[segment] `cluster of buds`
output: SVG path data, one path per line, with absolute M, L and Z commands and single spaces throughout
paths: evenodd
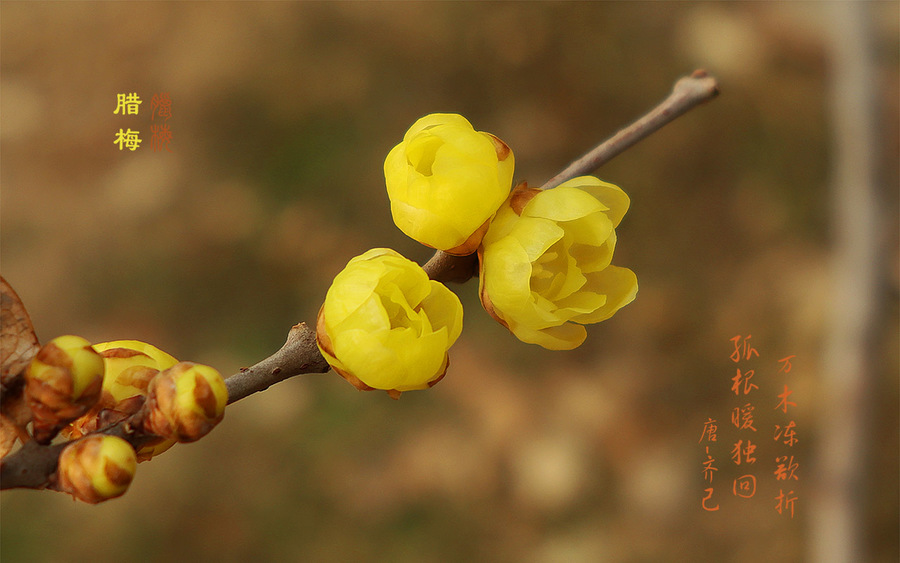
M 628 196 L 619 188 L 589 175 L 572 179 L 551 190 L 530 189 L 524 183 L 511 190 L 515 159 L 508 145 L 490 133 L 476 131 L 464 117 L 454 114 L 431 114 L 416 121 L 385 159 L 384 172 L 394 222 L 403 232 L 424 245 L 456 255 L 477 254 L 479 261 L 479 296 L 486 311 L 520 340 L 558 351 L 579 347 L 587 337 L 584 325 L 603 321 L 636 298 L 638 280 L 631 270 L 610 265 L 616 241 L 615 230 L 630 205 Z M 328 291 L 317 322 L 317 341 L 322 354 L 337 373 L 361 389 L 386 389 L 395 399 L 402 391 L 429 387 L 445 375 L 449 350 L 461 331 L 462 309 L 459 301 L 445 296 L 453 294 L 437 281 L 428 281 L 424 271 L 392 250 L 374 249 L 350 261 Z
M 192 442 L 206 436 L 223 418 L 229 394 L 220 372 L 208 366 L 179 360 L 149 344 L 131 339 L 91 345 L 85 338 L 68 335 L 53 339 L 39 349 L 24 371 L 23 400 L 30 416 L 21 423 L 21 433 L 30 419 L 32 439 L 41 444 L 48 444 L 59 434 L 69 442 L 60 455 L 55 482 L 57 488 L 85 502 L 96 503 L 119 496 L 126 491 L 134 475 L 137 462 L 147 460 L 178 442 Z M 140 447 L 136 452 L 130 441 L 103 431 L 126 419 L 130 440 Z
M 99 352 L 105 366 L 105 373 L 101 397 L 92 409 L 62 430 L 63 436 L 73 439 L 109 426 L 134 415 L 143 408 L 147 398 L 150 383 L 160 372 L 169 369 L 179 361 L 167 353 L 150 344 L 135 340 L 120 340 L 96 344 L 92 347 Z M 170 448 L 177 441 L 170 439 L 159 438 L 141 447 L 137 454 L 140 461 L 145 461 Z

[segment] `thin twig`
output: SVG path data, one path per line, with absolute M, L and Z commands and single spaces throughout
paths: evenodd
M 231 404 L 252 394 L 266 389 L 276 383 L 298 375 L 310 373 L 325 373 L 331 368 L 318 349 L 315 338 L 315 331 L 303 323 L 293 326 L 283 347 L 264 360 L 229 377 L 225 380 L 229 396 L 228 403 Z
M 603 142 L 542 185 L 540 189 L 551 189 L 570 179 L 590 173 L 683 114 L 702 103 L 712 99 L 719 94 L 718 81 L 703 70 L 696 70 L 692 74 L 677 81 L 671 94 L 662 102 L 642 117 Z M 454 256 L 438 250 L 423 267 L 431 279 L 443 282 L 463 283 L 478 273 L 478 267 L 475 254 L 464 256 Z
M 675 85 L 671 94 L 661 103 L 635 122 L 621 130 L 612 137 L 599 145 L 542 185 L 540 189 L 549 189 L 557 186 L 570 179 L 590 173 L 638 142 L 698 105 L 715 97 L 719 92 L 717 80 L 702 70 L 696 70 L 692 75 L 680 79 Z
M 428 275 L 430 279 L 446 283 L 464 283 L 476 275 L 478 270 L 478 265 L 475 253 L 464 256 L 451 255 L 439 250 L 422 267 Z

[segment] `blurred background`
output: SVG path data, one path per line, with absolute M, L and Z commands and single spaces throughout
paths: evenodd
M 454 111 L 506 141 L 516 153 L 516 178 L 537 185 L 664 98 L 678 78 L 703 67 L 720 80 L 722 94 L 626 152 L 596 173 L 629 193 L 633 205 L 618 230 L 615 264 L 634 269 L 641 284 L 637 299 L 607 322 L 589 327 L 587 343 L 574 352 L 551 352 L 516 341 L 479 308 L 476 281 L 454 287 L 465 305 L 466 324 L 446 378 L 433 389 L 392 400 L 384 393 L 360 393 L 333 373 L 293 379 L 230 406 L 223 422 L 209 437 L 143 464 L 125 497 L 93 507 L 57 493 L 13 490 L 0 495 L 3 561 L 389 561 L 393 562 L 796 561 L 817 559 L 828 532 L 825 450 L 854 460 L 855 481 L 835 514 L 852 514 L 851 551 L 867 561 L 897 561 L 898 547 L 898 64 L 900 11 L 896 2 L 865 4 L 870 50 L 849 66 L 869 68 L 875 201 L 882 214 L 868 240 L 876 244 L 869 314 L 864 315 L 866 370 L 846 375 L 864 391 L 857 406 L 838 403 L 830 354 L 844 346 L 832 308 L 850 298 L 832 273 L 840 270 L 833 189 L 842 134 L 833 117 L 841 105 L 838 25 L 831 3 L 80 3 L 3 2 L 0 23 L 0 201 L 2 273 L 28 307 L 40 341 L 71 332 L 95 341 L 139 339 L 230 374 L 278 350 L 292 324 L 313 321 L 331 280 L 352 256 L 386 245 L 423 264 L 432 253 L 400 234 L 391 221 L 382 172 L 383 158 L 419 116 Z M 732 392 L 734 336 L 752 335 L 757 442 L 757 493 L 747 500 L 734 496 L 731 483 L 748 469 L 731 461 L 731 446 L 743 436 L 729 421 L 740 400 Z M 786 382 L 795 392 L 797 481 L 776 481 L 778 398 Z M 158 92 L 171 96 L 171 153 L 150 148 L 150 100 Z M 718 420 L 714 512 L 703 511 L 703 423 Z M 117 94 L 136 92 L 143 101 L 139 115 L 114 115 Z M 141 131 L 142 145 L 132 153 L 113 144 L 120 127 Z M 776 512 L 776 494 L 784 486 L 796 493 L 795 516 Z M 859 448 L 830 447 L 846 429 Z M 790 374 L 778 373 L 780 359 L 795 354 Z

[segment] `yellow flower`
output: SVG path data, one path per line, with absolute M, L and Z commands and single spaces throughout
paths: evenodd
M 462 328 L 463 307 L 455 294 L 438 282 L 430 280 L 418 265 L 390 249 L 375 248 L 349 261 L 345 269 L 336 276 L 319 313 L 317 325 L 317 341 L 320 351 L 335 371 L 361 390 L 386 389 L 392 397 L 397 398 L 402 391 L 424 389 L 433 385 L 445 374 L 448 364 L 448 350 L 458 338 Z
M 406 133 L 402 142 L 389 151 L 384 164 L 385 177 L 394 223 L 406 234 L 422 244 L 457 255 L 470 254 L 476 250 L 487 228 L 489 220 L 509 194 L 514 167 L 514 154 L 503 141 L 488 133 L 475 131 L 465 118 L 457 114 L 431 114 L 416 121 Z
M 637 291 L 637 278 L 631 270 L 610 265 L 616 241 L 615 229 L 629 206 L 629 198 L 619 187 L 589 176 L 570 180 L 553 189 L 544 191 L 522 186 L 516 188 L 494 218 L 479 250 L 480 264 L 479 293 L 485 309 L 522 341 L 557 350 L 573 349 L 581 345 L 587 336 L 583 325 L 603 321 L 634 299 Z
M 105 435 L 92 435 L 69 444 L 63 450 L 59 458 L 58 475 L 60 489 L 83 501 L 94 504 L 123 495 L 133 479 L 136 469 L 136 455 L 131 445 L 122 438 Z
M 103 359 L 105 370 L 100 401 L 88 413 L 74 421 L 61 432 L 68 439 L 75 439 L 124 419 L 140 410 L 146 398 L 150 382 L 158 373 L 175 365 L 179 361 L 165 352 L 145 342 L 134 340 L 120 340 L 95 344 L 93 347 Z M 175 445 L 175 440 L 169 439 L 142 447 L 138 453 L 138 461 L 145 461 Z

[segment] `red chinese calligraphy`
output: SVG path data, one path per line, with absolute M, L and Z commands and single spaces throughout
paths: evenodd
M 786 495 L 781 488 L 778 495 L 775 498 L 777 502 L 776 507 L 776 511 L 780 514 L 789 509 L 790 517 L 793 518 L 794 514 L 794 505 L 797 499 L 797 497 L 792 489 Z
M 748 335 L 742 339 L 741 335 L 737 335 L 729 340 L 734 343 L 734 350 L 729 358 L 736 363 L 742 359 L 749 360 L 754 353 L 758 358 L 759 354 L 758 351 L 754 348 L 750 346 L 749 341 L 752 337 L 752 335 Z
M 747 370 L 742 374 L 740 368 L 738 368 L 735 376 L 731 379 L 733 382 L 731 389 L 735 395 L 740 395 L 743 382 L 743 394 L 746 395 L 753 389 L 758 389 L 757 384 L 750 383 L 750 379 L 754 376 L 754 370 Z
M 750 474 L 736 478 L 734 481 L 733 488 L 733 495 L 743 498 L 751 498 L 756 493 L 756 479 L 754 475 Z
M 779 424 L 775 424 L 775 429 L 774 440 L 778 441 L 784 438 L 783 443 L 791 448 L 798 440 L 795 430 L 796 424 L 792 419 L 789 423 L 782 428 Z
M 736 465 L 741 465 L 743 457 L 743 463 L 752 464 L 756 462 L 756 457 L 753 455 L 756 449 L 756 445 L 752 444 L 750 440 L 745 441 L 743 440 L 738 440 L 734 445 L 732 452 L 732 459 Z
M 752 404 L 748 403 L 741 407 L 736 407 L 732 410 L 731 421 L 734 426 L 740 430 L 744 430 L 746 429 L 754 431 L 758 430 L 753 426 L 754 422 L 753 415 L 754 407 Z
M 154 152 L 162 151 L 164 149 L 170 152 L 172 152 L 169 146 L 172 138 L 172 134 L 167 124 L 157 125 L 159 124 L 150 125 L 152 134 L 151 141 L 151 146 Z
M 712 507 L 707 506 L 707 502 L 712 496 L 714 491 L 715 490 L 711 487 L 705 489 L 706 495 L 702 500 L 701 503 L 702 508 L 707 511 L 716 511 L 720 508 L 718 504 Z
M 154 94 L 151 99 L 151 120 L 152 122 L 157 115 L 167 121 L 171 116 L 171 100 L 168 92 L 158 94 Z
M 703 463 L 703 471 L 704 480 L 712 484 L 713 480 L 713 476 L 718 469 L 714 466 L 715 460 L 709 453 L 709 448 L 707 445 L 706 449 L 707 459 Z
M 782 409 L 782 412 L 786 414 L 788 406 L 797 406 L 796 402 L 788 401 L 788 397 L 794 392 L 790 390 L 786 384 L 784 386 L 784 391 L 778 395 L 780 402 L 776 405 L 775 410 Z
M 799 480 L 796 471 L 799 467 L 799 463 L 794 461 L 794 456 L 780 456 L 775 458 L 776 466 L 774 473 L 776 480 Z
M 708 418 L 704 425 L 701 435 L 700 439 L 697 443 L 702 443 L 705 437 L 708 442 L 717 442 L 717 428 L 716 419 Z
M 779 369 L 779 373 L 789 373 L 792 367 L 791 360 L 797 356 L 795 355 L 790 355 L 777 361 L 782 365 Z

